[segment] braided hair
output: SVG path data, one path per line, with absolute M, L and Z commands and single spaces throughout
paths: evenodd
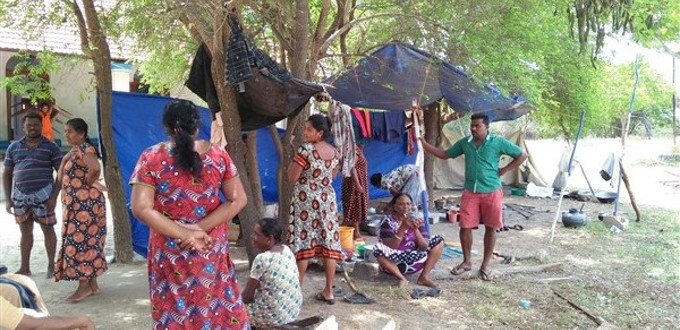
M 199 175 L 203 165 L 199 154 L 194 150 L 194 135 L 198 130 L 200 123 L 200 116 L 197 108 L 192 102 L 185 100 L 173 100 L 165 106 L 162 121 L 164 126 L 167 130 L 169 135 L 173 138 L 174 146 L 172 150 L 178 166 L 195 176 Z
M 70 126 L 76 133 L 80 133 L 84 134 L 85 142 L 86 142 L 94 147 L 97 158 L 101 160 L 101 156 L 97 148 L 87 135 L 88 131 L 88 125 L 83 119 L 79 118 L 73 118 L 68 120 L 65 124 L 66 126 Z

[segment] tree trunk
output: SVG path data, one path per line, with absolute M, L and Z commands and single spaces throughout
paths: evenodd
M 205 40 L 212 55 L 211 70 L 213 81 L 217 92 L 224 128 L 225 136 L 228 142 L 226 148 L 237 168 L 243 186 L 249 201 L 239 215 L 241 232 L 245 241 L 247 255 L 251 264 L 258 252 L 250 238 L 256 221 L 263 217 L 263 208 L 258 209 L 258 205 L 262 206 L 262 196 L 259 187 L 254 189 L 246 165 L 246 159 L 241 136 L 241 122 L 236 101 L 236 93 L 233 87 L 224 83 L 226 68 L 226 52 L 228 40 L 231 30 L 226 23 L 227 19 L 226 8 L 215 12 L 213 31 L 219 31 L 213 34 L 212 40 Z M 250 157 L 252 161 L 256 162 L 256 157 Z M 255 139 L 247 143 L 256 143 Z M 255 197 L 255 193 L 259 195 L 259 200 Z M 253 146 L 252 151 L 256 152 Z
M 263 216 L 264 210 L 264 205 L 263 200 L 261 179 L 259 171 L 257 149 L 257 131 L 251 131 L 247 133 L 247 138 L 245 158 L 246 165 L 248 172 L 249 183 L 253 192 L 252 201 L 259 213 Z
M 123 263 L 130 263 L 132 259 L 132 240 L 129 217 L 122 182 L 122 177 L 115 147 L 111 120 L 112 102 L 112 88 L 111 59 L 109 47 L 105 36 L 101 28 L 93 0 L 82 0 L 87 27 L 87 31 L 80 32 L 89 35 L 89 47 L 83 51 L 93 60 L 95 79 L 99 100 L 101 125 L 100 130 L 101 139 L 106 153 L 104 168 L 104 172 L 113 219 L 115 256 L 117 261 Z M 73 2 L 74 9 L 78 15 L 77 3 Z M 85 27 L 79 25 L 80 30 Z
M 284 135 L 282 144 L 283 150 L 283 155 L 280 160 L 280 164 L 277 173 L 279 192 L 279 218 L 284 224 L 288 223 L 290 215 L 290 204 L 292 188 L 294 183 L 289 181 L 286 174 L 288 167 L 292 160 L 296 150 L 293 146 L 301 145 L 302 137 L 302 125 L 310 113 L 307 107 L 296 116 L 288 119 L 286 131 Z M 295 42 L 294 48 L 290 55 L 291 73 L 296 77 L 303 79 L 308 78 L 308 60 L 309 46 L 308 27 L 310 22 L 309 5 L 308 0 L 298 0 L 296 3 L 296 13 L 294 38 Z M 285 233 L 286 239 L 289 233 Z
M 424 123 L 425 129 L 424 137 L 426 141 L 434 146 L 438 147 L 441 142 L 441 131 L 442 127 L 441 123 L 441 103 L 438 102 L 423 108 Z M 424 156 L 424 171 L 428 194 L 432 199 L 434 187 L 434 166 L 435 156 L 426 152 Z

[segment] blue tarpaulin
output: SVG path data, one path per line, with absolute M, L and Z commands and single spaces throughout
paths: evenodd
M 146 257 L 149 231 L 147 227 L 132 215 L 129 206 L 131 187 L 127 184 L 136 163 L 143 150 L 152 145 L 168 139 L 161 122 L 163 107 L 173 99 L 168 97 L 119 92 L 113 92 L 112 120 L 116 150 L 120 164 L 121 171 L 131 224 L 134 252 Z M 257 130 L 257 150 L 259 171 L 261 178 L 263 197 L 266 203 L 278 203 L 278 190 L 276 176 L 279 160 L 269 129 L 265 128 Z M 370 140 L 365 144 L 364 151 L 368 165 L 368 175 L 375 173 L 385 173 L 401 165 L 414 163 L 416 155 L 405 155 L 405 143 L 386 143 L 375 140 Z M 200 108 L 202 121 L 198 138 L 209 140 L 210 124 L 211 117 L 210 112 L 207 108 Z M 388 197 L 388 192 L 370 186 L 370 199 Z M 337 195 L 337 205 L 341 205 L 341 179 L 338 174 L 333 184 Z
M 444 98 L 450 107 L 460 113 L 486 113 L 492 121 L 509 120 L 518 118 L 531 110 L 522 97 L 507 97 L 491 85 L 485 84 L 469 76 L 463 70 L 424 51 L 398 42 L 392 42 L 382 47 L 370 55 L 359 60 L 357 64 L 323 81 L 334 86 L 328 90 L 333 99 L 354 107 L 388 110 L 404 110 L 410 108 L 414 99 L 421 106 L 429 105 Z

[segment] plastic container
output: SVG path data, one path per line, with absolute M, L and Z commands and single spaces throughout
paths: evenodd
M 459 210 L 455 209 L 456 210 L 452 209 L 448 211 L 447 210 L 446 214 L 448 222 L 453 223 L 457 222 L 459 219 Z
M 228 228 L 228 241 L 232 242 L 236 242 L 238 239 L 239 234 L 240 230 L 240 225 L 231 223 L 229 223 Z
M 349 251 L 353 251 L 354 249 L 354 243 L 353 236 L 354 229 L 353 227 L 345 226 L 339 226 L 340 241 L 342 249 Z
M 356 249 L 356 255 L 363 259 L 364 257 L 365 243 L 361 243 L 363 244 L 357 244 Z

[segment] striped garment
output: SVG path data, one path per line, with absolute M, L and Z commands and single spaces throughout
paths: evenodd
M 48 185 L 52 185 L 54 181 L 53 173 L 60 165 L 63 155 L 59 147 L 54 143 L 43 137 L 41 142 L 34 148 L 29 148 L 25 137 L 20 140 L 11 143 L 6 152 L 4 163 L 5 168 L 13 168 L 13 187 L 20 190 L 25 194 L 29 194 L 38 191 Z

